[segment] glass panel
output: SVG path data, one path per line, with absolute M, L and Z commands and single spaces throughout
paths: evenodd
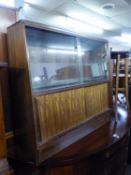
M 36 29 L 29 27 L 26 28 L 27 43 L 29 56 L 29 60 L 28 60 L 30 72 L 32 87 L 33 90 L 48 89 L 68 86 L 81 84 L 90 82 L 94 81 L 94 82 L 103 80 L 107 79 L 107 67 L 106 58 L 107 46 L 105 42 L 98 41 L 85 38 L 77 38 L 73 36 L 58 33 L 50 31 Z
M 102 80 L 107 79 L 107 62 L 106 64 L 107 59 L 106 56 L 107 58 L 106 52 L 107 54 L 107 46 L 105 42 L 104 42 L 93 40 L 88 39 L 84 38 L 79 38 L 78 41 L 78 46 L 79 50 L 85 54 L 81 55 L 81 60 L 82 60 L 81 64 L 83 71 L 83 81 L 91 81 Z
M 53 32 L 41 30 L 36 30 L 31 28 L 27 28 L 26 32 L 27 36 L 27 41 L 29 53 L 29 60 L 30 72 L 32 80 L 32 85 L 33 89 L 38 89 L 50 87 L 65 86 L 73 84 L 78 84 L 79 80 L 78 57 L 78 54 L 76 44 L 76 38 L 71 36 L 61 34 Z

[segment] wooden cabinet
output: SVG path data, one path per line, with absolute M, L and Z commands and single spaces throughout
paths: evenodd
M 12 98 L 12 102 L 15 132 L 15 158 L 29 162 L 33 162 L 37 166 L 49 158 L 50 158 L 70 145 L 94 131 L 110 120 L 112 105 L 112 98 L 110 86 L 109 72 L 109 52 L 107 40 L 96 40 L 70 34 L 69 32 L 64 32 L 34 23 L 27 21 L 20 21 L 8 28 L 9 65 L 10 70 L 10 74 Z

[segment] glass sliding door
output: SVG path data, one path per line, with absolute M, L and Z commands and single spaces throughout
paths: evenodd
M 82 84 L 87 84 L 90 82 L 96 81 L 103 80 L 107 79 L 106 56 L 105 42 L 93 40 L 85 38 L 68 35 L 55 32 L 37 29 L 32 28 L 27 26 L 26 30 L 27 46 L 29 57 L 28 63 L 30 72 L 31 80 L 32 87 L 33 91 L 37 91 L 47 89 L 66 87 Z

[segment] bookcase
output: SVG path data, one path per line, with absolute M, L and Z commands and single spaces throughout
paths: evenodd
M 10 72 L 11 94 L 12 99 L 13 119 L 15 138 L 15 155 L 14 153 L 15 158 L 33 163 L 38 165 L 75 142 L 97 129 L 110 120 L 112 109 L 112 95 L 109 62 L 109 52 L 107 40 L 98 40 L 83 36 L 71 34 L 70 32 L 31 22 L 21 20 L 8 28 L 9 65 Z

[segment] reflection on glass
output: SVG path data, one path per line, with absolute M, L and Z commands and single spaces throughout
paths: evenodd
M 83 38 L 80 38 L 78 39 L 79 43 L 79 47 L 82 52 L 84 52 L 84 55 L 83 53 L 81 61 L 83 72 L 83 81 L 87 81 L 88 80 L 93 81 L 98 80 L 102 80 L 107 78 L 107 64 L 106 62 L 107 58 L 106 52 L 107 52 L 105 47 L 105 43 L 99 41 L 95 41 L 95 42 L 91 40 Z
M 90 81 L 103 80 L 107 78 L 106 53 L 105 42 L 91 40 L 84 38 L 76 38 L 76 37 L 49 31 L 30 28 L 26 28 L 27 42 L 28 49 L 29 55 L 29 65 L 32 87 L 33 90 L 45 89 L 49 89 L 51 88 L 69 86 L 77 84 L 87 83 Z

